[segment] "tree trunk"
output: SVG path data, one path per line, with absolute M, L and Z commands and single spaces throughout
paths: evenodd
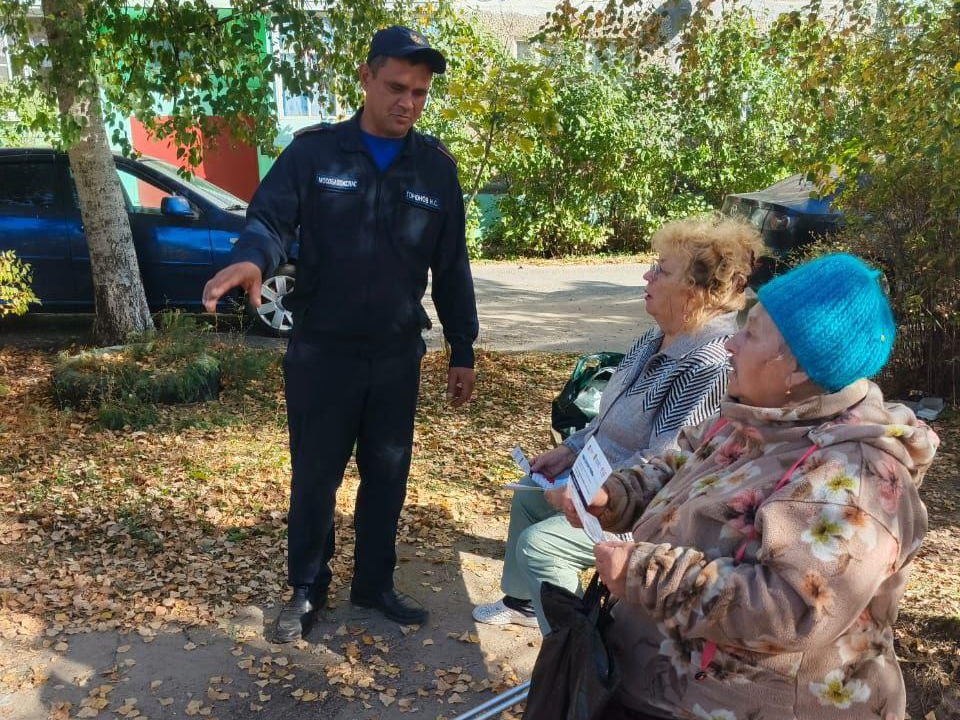
M 70 56 L 54 51 L 50 79 L 56 91 L 61 114 L 75 118 L 82 124 L 78 137 L 67 150 L 77 191 L 89 251 L 96 315 L 94 334 L 97 341 L 103 344 L 120 344 L 153 327 L 139 269 L 128 216 L 103 117 L 97 80 L 89 65 L 89 57 L 73 64 L 59 59 Z M 67 45 L 78 48 L 80 39 L 67 36 L 70 27 L 81 24 L 83 10 L 78 0 L 42 0 L 45 30 L 51 47 L 56 48 Z

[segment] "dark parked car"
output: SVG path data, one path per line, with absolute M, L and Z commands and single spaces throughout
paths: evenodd
M 838 230 L 842 224 L 842 215 L 831 206 L 832 196 L 817 198 L 815 183 L 806 180 L 804 175 L 794 175 L 760 191 L 727 195 L 722 206 L 722 213 L 732 217 L 741 217 L 747 219 L 761 231 L 770 255 L 761 259 L 750 279 L 750 285 L 755 289 L 767 281 L 782 268 L 784 260 L 789 253 L 811 242 L 818 236 L 822 236 Z
M 200 311 L 202 290 L 207 280 L 224 265 L 244 223 L 246 203 L 226 191 L 198 177 L 183 179 L 172 165 L 152 158 L 130 159 L 116 155 L 115 162 L 124 195 L 147 300 L 152 309 L 173 308 Z M 33 291 L 42 302 L 41 311 L 90 311 L 93 307 L 92 283 L 87 245 L 67 155 L 48 149 L 0 149 L 0 250 L 11 249 L 33 269 Z M 290 262 L 264 281 L 260 310 L 255 316 L 263 328 L 284 335 L 291 329 L 291 314 L 282 307 L 282 298 L 293 288 L 295 247 Z M 236 300 L 236 296 L 222 300 L 221 309 L 228 311 Z

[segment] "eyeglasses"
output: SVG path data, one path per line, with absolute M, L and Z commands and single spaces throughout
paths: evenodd
M 650 272 L 654 278 L 662 276 L 665 272 L 661 263 L 659 259 L 653 261 L 650 268 Z

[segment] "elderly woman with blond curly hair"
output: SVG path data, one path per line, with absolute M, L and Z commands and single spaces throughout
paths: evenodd
M 653 236 L 652 245 L 659 257 L 644 276 L 646 309 L 657 325 L 641 336 L 628 351 L 601 398 L 598 416 L 584 429 L 572 435 L 561 445 L 532 459 L 531 470 L 555 478 L 570 469 L 589 438 L 595 438 L 612 467 L 628 467 L 677 446 L 677 436 L 682 426 L 694 424 L 716 412 L 726 387 L 727 355 L 723 344 L 736 330 L 736 313 L 744 307 L 744 290 L 755 259 L 763 250 L 762 240 L 753 226 L 728 219 L 697 218 L 668 223 Z M 531 491 L 514 493 L 501 584 L 504 598 L 475 608 L 472 615 L 479 623 L 539 626 L 543 633 L 550 632 L 540 605 L 540 585 L 544 580 L 574 591 L 579 589 L 579 572 L 593 565 L 592 544 L 582 531 L 571 528 L 559 512 L 563 490 Z M 536 487 L 528 478 L 522 482 Z

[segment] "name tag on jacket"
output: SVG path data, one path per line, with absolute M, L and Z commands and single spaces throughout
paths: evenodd
M 409 190 L 405 190 L 404 199 L 408 203 L 436 211 L 441 211 L 440 199 L 427 194 Z
M 356 192 L 359 188 L 359 181 L 356 177 L 345 175 L 334 175 L 321 173 L 317 175 L 316 182 L 321 188 L 328 190 L 342 192 Z

